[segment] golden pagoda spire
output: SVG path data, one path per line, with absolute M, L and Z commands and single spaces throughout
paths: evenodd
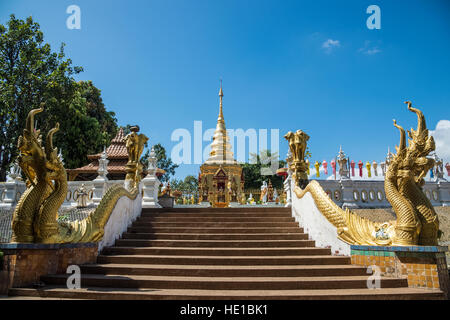
M 220 88 L 219 92 L 220 102 L 220 108 L 219 113 L 218 122 L 224 122 L 223 111 L 223 95 L 224 97 L 222 86 L 222 79 L 220 79 Z
M 220 105 L 219 114 L 217 122 L 216 129 L 213 136 L 213 142 L 211 146 L 210 158 L 204 163 L 208 164 L 214 163 L 225 164 L 236 164 L 232 150 L 229 137 L 228 136 L 223 115 L 223 97 L 222 80 L 220 80 L 220 91 L 219 89 Z

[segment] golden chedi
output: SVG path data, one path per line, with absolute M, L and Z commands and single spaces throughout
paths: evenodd
M 229 138 L 227 134 L 223 113 L 223 91 L 221 86 L 219 91 L 220 103 L 219 115 L 211 146 L 210 156 L 200 168 L 199 183 L 199 203 L 204 202 L 210 202 L 213 207 L 228 207 L 231 202 L 241 203 L 245 200 L 244 191 L 244 179 L 241 167 L 234 158 Z

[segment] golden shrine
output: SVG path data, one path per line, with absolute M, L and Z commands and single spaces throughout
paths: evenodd
M 220 108 L 216 128 L 211 146 L 210 158 L 200 167 L 199 184 L 199 203 L 204 202 L 210 202 L 212 207 L 229 207 L 231 202 L 245 204 L 244 183 L 244 178 L 241 166 L 237 162 L 234 158 L 226 128 L 223 113 L 223 92 L 221 84 L 219 93 L 220 101 Z

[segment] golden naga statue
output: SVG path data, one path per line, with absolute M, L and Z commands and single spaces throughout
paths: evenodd
M 293 179 L 297 185 L 303 188 L 307 186 L 308 180 L 308 176 L 307 172 L 309 168 L 308 162 L 304 160 L 306 151 L 307 143 L 310 137 L 306 133 L 301 130 L 298 130 L 294 133 L 290 131 L 283 137 L 289 142 L 289 147 L 291 154 L 290 164 L 290 168 L 293 173 Z
M 21 243 L 57 243 L 96 242 L 102 239 L 104 232 L 104 228 L 117 201 L 124 196 L 134 200 L 138 194 L 138 187 L 128 191 L 120 185 L 115 185 L 108 189 L 95 211 L 87 219 L 71 222 L 57 222 L 58 210 L 64 201 L 67 194 L 67 175 L 63 164 L 57 155 L 57 148 L 53 148 L 53 136 L 59 129 L 59 124 L 49 131 L 46 138 L 45 149 L 42 145 L 42 139 L 40 135 L 40 130 L 34 130 L 34 116 L 43 111 L 43 107 L 29 111 L 26 123 L 26 127 L 23 131 L 23 135 L 19 137 L 18 144 L 19 153 L 18 160 L 20 166 L 27 177 L 27 189 L 20 199 L 14 211 L 12 223 L 12 242 Z
M 437 245 L 439 225 L 437 214 L 422 189 L 425 182 L 423 178 L 434 165 L 434 160 L 427 157 L 429 153 L 435 150 L 435 143 L 433 137 L 429 135 L 424 116 L 420 110 L 412 107 L 412 102 L 406 101 L 409 110 L 417 114 L 418 120 L 417 129 L 408 131 L 409 140 L 408 147 L 406 145 L 406 139 L 405 130 L 394 121 L 394 126 L 400 130 L 400 143 L 396 150 L 397 152 L 387 169 L 385 181 L 385 191 L 387 200 L 390 202 L 397 216 L 397 223 L 395 229 L 395 234 L 394 243 L 400 245 Z
M 124 138 L 129 158 L 128 162 L 126 166 L 126 172 L 127 172 L 125 180 L 127 180 L 127 187 L 131 189 L 132 188 L 136 187 L 141 179 L 141 175 L 143 170 L 143 166 L 140 161 L 140 157 L 143 151 L 145 143 L 150 139 L 143 134 L 138 134 L 139 130 L 140 130 L 139 126 L 134 126 L 130 128 L 131 132 L 126 136 Z
M 400 130 L 400 144 L 397 148 L 397 153 L 393 158 L 387 170 L 385 180 L 385 191 L 387 199 L 391 204 L 398 220 L 381 223 L 377 223 L 364 218 L 348 210 L 343 210 L 328 197 L 317 181 L 312 181 L 303 189 L 296 187 L 294 191 L 298 198 L 302 198 L 307 192 L 311 194 L 319 211 L 337 228 L 338 238 L 350 244 L 367 245 L 437 245 L 439 223 L 435 210 L 422 190 L 426 173 L 434 164 L 434 160 L 426 157 L 435 147 L 433 137 L 428 135 L 424 115 L 420 110 L 413 108 L 411 102 L 407 101 L 408 109 L 418 115 L 418 125 L 416 130 L 411 129 L 408 133 L 410 140 L 407 148 L 405 130 L 394 121 L 394 126 Z

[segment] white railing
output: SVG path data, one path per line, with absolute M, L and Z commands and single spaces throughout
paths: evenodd
M 335 203 L 344 208 L 374 208 L 391 207 L 390 203 L 387 201 L 384 189 L 384 181 L 350 180 L 317 180 L 327 194 L 332 198 Z M 428 182 L 424 185 L 423 190 L 433 206 L 450 206 L 450 182 L 442 181 L 436 182 Z
M 317 180 L 327 194 L 332 198 L 335 203 L 344 208 L 377 208 L 390 207 L 390 203 L 387 201 L 384 190 L 384 181 L 352 180 Z M 77 207 L 77 201 L 78 191 L 84 183 L 84 188 L 88 193 L 88 204 L 97 205 L 108 188 L 115 184 L 124 185 L 124 180 L 115 180 L 95 181 L 69 181 L 66 199 L 62 206 L 65 207 Z M 26 189 L 25 183 L 19 180 L 16 180 L 0 183 L 0 208 L 11 208 L 15 206 Z M 426 195 L 433 206 L 450 206 L 450 182 L 443 181 L 433 182 L 427 181 L 423 188 Z M 144 195 L 144 207 L 157 207 L 157 184 L 153 181 L 149 183 L 144 179 L 143 183 Z M 290 191 L 287 186 L 288 199 Z

